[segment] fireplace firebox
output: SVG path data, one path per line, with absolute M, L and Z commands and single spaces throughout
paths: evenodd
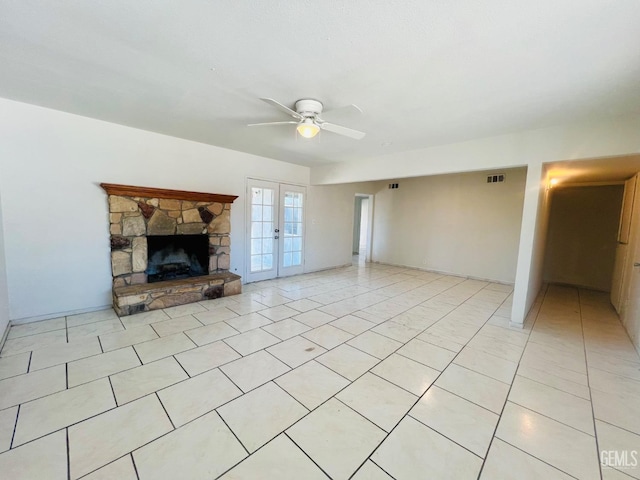
M 208 235 L 160 235 L 147 237 L 148 249 L 148 259 L 146 273 L 148 283 L 206 275 L 208 271 L 209 251 L 209 242 Z

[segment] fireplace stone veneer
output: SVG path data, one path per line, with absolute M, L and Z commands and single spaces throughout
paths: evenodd
M 101 183 L 101 187 L 108 193 L 114 307 L 119 315 L 124 315 L 240 293 L 241 283 L 239 276 L 228 272 L 230 261 L 230 207 L 237 196 L 161 189 Z M 203 234 L 208 235 L 208 275 L 177 280 L 162 281 L 147 284 L 148 255 L 148 236 L 189 235 Z

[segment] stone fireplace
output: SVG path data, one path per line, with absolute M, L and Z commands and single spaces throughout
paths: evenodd
M 108 193 L 114 308 L 119 315 L 124 315 L 240 293 L 241 289 L 240 277 L 228 271 L 230 263 L 230 208 L 236 196 L 109 184 L 102 183 L 102 188 Z

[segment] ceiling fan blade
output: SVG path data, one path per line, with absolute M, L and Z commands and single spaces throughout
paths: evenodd
M 323 111 L 321 115 L 330 119 L 335 118 L 357 114 L 361 114 L 364 112 L 356 104 L 352 104 L 350 105 L 344 106 L 329 110 Z
M 297 124 L 300 122 L 292 121 L 281 121 L 279 122 L 269 122 L 259 123 L 249 124 L 246 126 L 263 126 L 276 125 L 293 124 Z
M 304 117 L 293 110 L 289 108 L 275 100 L 270 98 L 259 98 L 263 101 L 275 107 L 285 113 L 289 115 L 298 120 L 302 120 Z
M 337 134 L 349 137 L 358 140 L 363 139 L 366 133 L 335 124 L 325 122 L 323 123 L 319 123 L 320 128 Z

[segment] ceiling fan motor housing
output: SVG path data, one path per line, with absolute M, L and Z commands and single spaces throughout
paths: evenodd
M 311 99 L 301 99 L 296 102 L 295 107 L 297 113 L 305 117 L 314 117 L 322 112 L 323 104 L 319 101 Z

